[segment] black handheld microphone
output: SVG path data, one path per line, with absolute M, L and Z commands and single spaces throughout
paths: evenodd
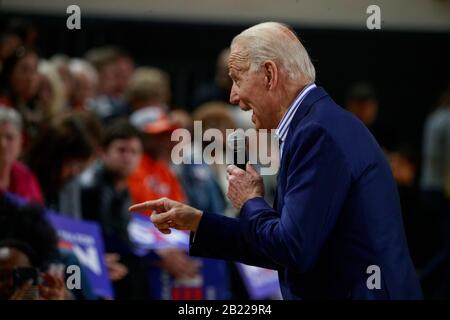
M 228 164 L 232 164 L 245 171 L 246 169 L 246 163 L 248 162 L 247 145 L 247 140 L 245 134 L 242 130 L 237 130 L 232 133 L 228 135 L 227 140 L 228 147 L 233 151 L 233 163 Z

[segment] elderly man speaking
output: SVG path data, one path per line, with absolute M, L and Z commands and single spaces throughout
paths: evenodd
M 229 101 L 246 111 L 252 110 L 252 120 L 257 128 L 276 129 L 280 142 L 280 167 L 276 197 L 273 208 L 263 199 L 263 184 L 261 178 L 249 163 L 244 171 L 232 165 L 228 167 L 229 183 L 228 197 L 236 208 L 240 208 L 240 218 L 236 219 L 201 211 L 169 199 L 150 201 L 132 206 L 131 211 L 152 211 L 151 219 L 160 231 L 168 234 L 171 228 L 191 231 L 190 255 L 237 261 L 247 264 L 278 270 L 282 294 L 285 299 L 421 299 L 422 294 L 409 254 L 403 229 L 398 195 L 390 169 L 379 146 L 362 123 L 335 103 L 324 89 L 315 85 L 315 69 L 304 47 L 291 29 L 280 23 L 269 22 L 255 25 L 233 38 L 229 60 L 229 72 L 233 82 Z

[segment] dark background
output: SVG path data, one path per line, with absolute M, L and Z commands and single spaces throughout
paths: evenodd
M 339 104 L 344 105 L 347 88 L 354 82 L 363 80 L 372 83 L 376 89 L 380 102 L 380 118 L 382 122 L 393 128 L 399 141 L 406 141 L 420 151 L 422 129 L 426 115 L 431 112 L 450 79 L 450 32 L 444 33 L 401 31 L 382 31 L 339 29 L 318 29 L 306 28 L 299 25 L 294 27 L 311 56 L 317 72 L 317 83 L 325 88 Z M 134 19 L 91 17 L 83 16 L 81 30 L 67 30 L 66 25 L 67 16 L 40 15 L 6 12 L 0 13 L 1 28 L 11 17 L 23 17 L 33 22 L 39 30 L 38 49 L 42 57 L 48 57 L 56 53 L 64 53 L 70 56 L 82 56 L 89 48 L 110 44 L 117 45 L 127 50 L 134 58 L 138 65 L 150 65 L 162 68 L 169 72 L 172 78 L 173 95 L 172 100 L 173 105 L 192 110 L 191 100 L 195 89 L 200 83 L 213 79 L 216 57 L 223 48 L 229 45 L 233 37 L 248 26 L 248 24 L 236 25 L 170 22 L 153 22 Z

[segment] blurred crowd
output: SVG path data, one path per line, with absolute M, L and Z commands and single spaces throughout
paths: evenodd
M 197 106 L 192 114 L 184 108 L 171 106 L 171 79 L 166 71 L 150 66 L 137 66 L 131 55 L 123 48 L 111 46 L 93 47 L 81 57 L 70 57 L 59 53 L 43 58 L 35 49 L 38 39 L 35 27 L 26 21 L 13 19 L 0 34 L 0 190 L 2 194 L 0 205 L 0 299 L 21 299 L 26 288 L 15 288 L 9 280 L 11 272 L 17 267 L 32 266 L 40 270 L 45 281 L 38 287 L 41 299 L 97 299 L 84 277 L 82 290 L 66 290 L 61 274 L 53 270 L 55 265 L 79 264 L 74 253 L 57 247 L 57 235 L 43 215 L 43 206 L 71 218 L 96 221 L 100 224 L 106 251 L 105 259 L 117 299 L 152 299 L 148 286 L 146 269 L 150 266 L 160 268 L 177 279 L 194 278 L 201 270 L 200 264 L 183 250 L 174 248 L 153 251 L 144 256 L 134 254 L 127 227 L 131 217 L 127 209 L 133 203 L 165 197 L 184 202 L 205 211 L 235 216 L 239 214 L 226 199 L 226 164 L 188 164 L 174 165 L 171 159 L 171 133 L 178 127 L 193 131 L 193 120 L 202 121 L 203 129 L 216 128 L 220 130 L 251 127 L 250 116 L 228 102 L 231 83 L 227 69 L 228 48 L 223 49 L 217 59 L 215 78 L 195 90 L 193 104 Z M 394 142 L 392 128 L 385 127 L 378 117 L 378 102 L 375 89 L 368 83 L 358 83 L 349 87 L 345 108 L 354 114 L 370 129 L 389 159 L 400 196 L 406 235 L 412 258 L 419 274 L 427 298 L 449 297 L 448 275 L 450 200 L 450 86 L 444 93 L 433 111 L 425 121 L 422 150 L 414 150 L 411 141 Z M 230 290 L 232 298 L 248 298 L 239 275 L 230 263 Z M 266 176 L 266 193 L 269 203 L 273 200 L 276 177 Z M 28 202 L 25 206 L 17 205 L 2 193 L 14 194 Z M 221 142 L 225 149 L 226 137 Z

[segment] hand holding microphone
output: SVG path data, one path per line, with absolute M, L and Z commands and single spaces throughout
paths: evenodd
M 262 177 L 258 174 L 252 165 L 248 161 L 248 141 L 243 131 L 237 130 L 229 135 L 227 138 L 228 146 L 234 150 L 233 164 L 229 165 L 227 169 L 227 172 L 229 184 L 227 196 L 235 208 L 240 209 L 246 201 L 252 198 L 264 196 L 264 186 Z
M 243 130 L 241 129 L 235 131 L 228 135 L 227 142 L 228 148 L 232 149 L 233 155 L 232 163 L 227 164 L 233 165 L 245 171 L 246 169 L 246 164 L 248 161 L 248 140 Z

